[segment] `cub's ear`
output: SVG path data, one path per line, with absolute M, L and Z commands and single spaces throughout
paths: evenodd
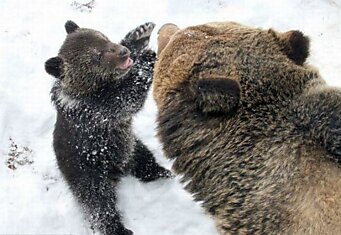
M 230 114 L 238 108 L 240 100 L 241 94 L 241 88 L 239 82 L 231 79 L 200 79 L 197 85 L 197 89 L 196 100 L 198 108 L 204 113 L 225 114 Z
M 57 78 L 60 78 L 62 73 L 63 73 L 63 59 L 57 56 L 58 57 L 53 57 L 49 59 L 45 62 L 45 69 L 47 73 Z
M 65 25 L 65 29 L 68 35 L 69 34 L 75 32 L 76 30 L 80 28 L 76 23 L 70 20 L 66 22 Z
M 271 30 L 280 40 L 283 44 L 283 52 L 292 60 L 298 65 L 302 65 L 305 61 L 309 55 L 309 49 L 310 43 L 309 38 L 302 33 L 302 32 L 295 30 L 290 31 L 283 33 L 276 33 L 275 31 Z

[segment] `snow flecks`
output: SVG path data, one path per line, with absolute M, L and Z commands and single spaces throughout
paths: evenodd
M 321 74 L 330 84 L 340 86 L 341 62 L 341 11 L 340 4 L 330 0 L 283 1 L 261 0 L 248 1 L 232 0 L 211 0 L 207 1 L 179 0 L 170 1 L 148 0 L 140 1 L 132 0 L 120 1 L 106 0 L 96 1 L 93 8 L 70 6 L 70 2 L 76 2 L 80 5 L 89 3 L 91 0 L 56 0 L 52 1 L 40 0 L 32 0 L 26 4 L 19 0 L 1 0 L 0 6 L 3 10 L 0 15 L 0 52 L 0 151 L 2 158 L 0 165 L 0 212 L 0 234 L 79 234 L 90 235 L 94 234 L 56 167 L 54 153 L 52 149 L 52 132 L 55 115 L 55 111 L 50 103 L 49 94 L 52 79 L 43 70 L 44 61 L 57 53 L 56 49 L 65 38 L 64 22 L 71 19 L 84 26 L 102 31 L 116 42 L 133 28 L 147 21 L 154 21 L 157 26 L 151 37 L 150 46 L 156 50 L 157 29 L 167 22 L 173 22 L 181 27 L 215 21 L 234 21 L 251 26 L 266 28 L 272 27 L 280 31 L 295 29 L 302 30 L 311 40 L 311 54 L 308 61 L 319 69 Z M 119 189 L 119 206 L 124 215 L 125 225 L 139 235 L 161 234 L 166 235 L 215 235 L 214 223 L 182 188 L 177 179 L 165 180 L 144 184 L 131 176 L 122 180 Z M 162 156 L 161 146 L 154 135 L 156 107 L 150 94 L 143 110 L 134 120 L 134 128 L 138 135 L 153 151 L 159 162 L 169 167 L 171 163 Z M 20 151 L 21 145 L 29 147 L 33 152 L 28 159 L 34 162 L 30 165 L 16 165 L 18 170 L 10 170 L 5 163 L 9 157 L 9 145 L 8 138 L 13 135 Z M 64 104 L 70 104 L 67 98 Z M 71 101 L 71 106 L 77 104 Z M 59 180 L 48 179 L 52 177 Z

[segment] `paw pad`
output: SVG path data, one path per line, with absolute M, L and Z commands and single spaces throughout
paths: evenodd
M 135 29 L 130 32 L 132 41 L 133 40 L 137 40 L 135 41 L 142 39 L 142 38 L 146 38 L 150 37 L 151 34 L 155 26 L 156 25 L 152 22 L 148 22 L 144 24 L 139 26 Z

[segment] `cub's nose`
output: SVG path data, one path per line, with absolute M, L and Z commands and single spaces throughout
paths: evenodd
M 119 53 L 120 56 L 125 56 L 130 54 L 130 52 L 128 48 L 124 47 L 122 47 Z

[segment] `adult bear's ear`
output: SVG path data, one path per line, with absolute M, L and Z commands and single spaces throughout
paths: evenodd
M 159 29 L 158 34 L 158 47 L 157 54 L 158 56 L 167 45 L 173 35 L 180 30 L 176 25 L 171 23 L 166 23 L 168 24 L 165 24 Z
M 65 29 L 68 35 L 69 34 L 75 32 L 76 30 L 80 28 L 76 23 L 70 20 L 66 22 L 65 25 Z
M 57 56 L 58 57 L 53 57 L 49 59 L 45 62 L 45 69 L 47 73 L 57 78 L 60 78 L 63 72 L 63 60 L 62 58 Z
M 197 88 L 196 100 L 198 108 L 204 113 L 221 114 L 232 114 L 238 107 L 240 103 L 241 93 L 241 88 L 239 82 L 232 79 L 224 78 L 218 78 L 214 79 L 201 79 L 198 81 Z
M 309 50 L 310 42 L 308 37 L 306 36 L 301 32 L 297 30 L 294 30 L 283 33 L 278 33 L 272 30 L 270 30 L 271 32 L 276 34 L 276 35 L 282 43 L 283 45 L 283 51 L 288 57 L 289 58 L 297 64 L 302 65 L 305 61 L 309 55 Z

